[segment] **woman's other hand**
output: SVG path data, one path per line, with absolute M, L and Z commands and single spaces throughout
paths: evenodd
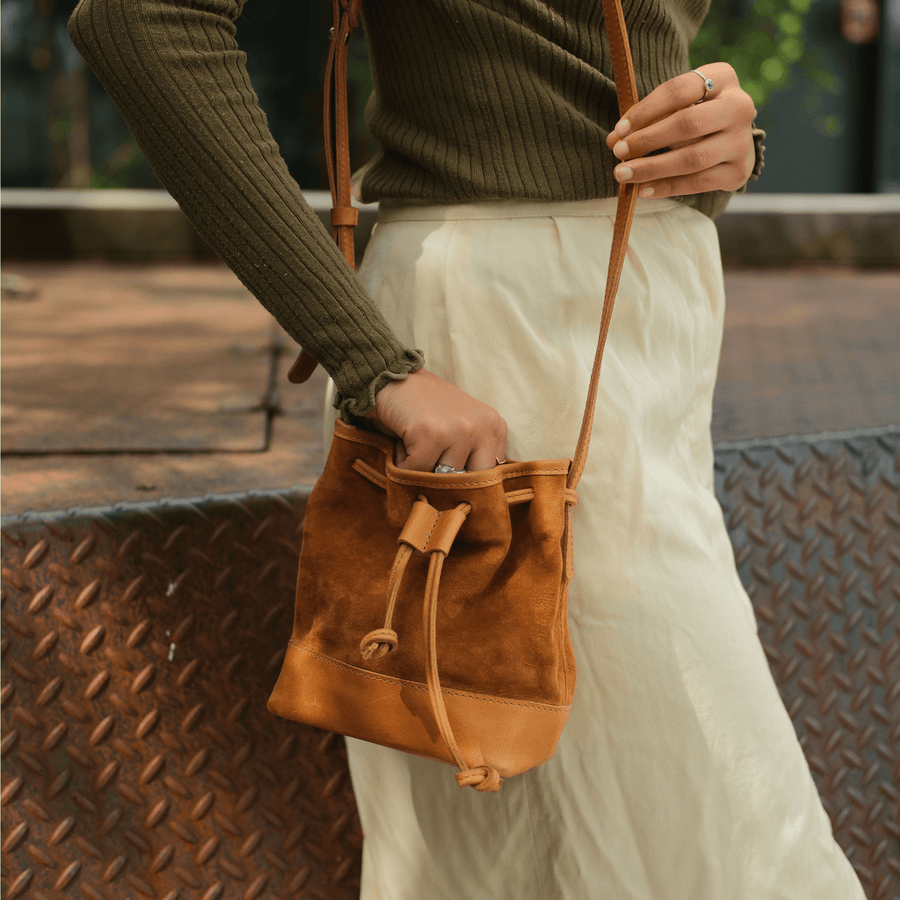
M 616 181 L 637 183 L 639 196 L 660 198 L 719 190 L 734 191 L 743 186 L 753 171 L 755 151 L 751 128 L 757 112 L 753 100 L 741 87 L 733 68 L 723 61 L 700 66 L 699 70 L 714 82 L 714 88 L 704 95 L 704 82 L 696 72 L 685 73 L 663 83 L 632 107 L 618 123 L 607 139 L 608 146 L 623 163 L 614 168 Z M 645 154 L 664 148 L 666 152 L 649 157 Z
M 402 380 L 389 382 L 375 394 L 375 408 L 365 415 L 384 434 L 399 438 L 394 464 L 401 468 L 422 471 L 432 471 L 438 462 L 469 471 L 485 470 L 494 467 L 497 459 L 503 460 L 506 456 L 507 423 L 495 410 L 422 367 Z

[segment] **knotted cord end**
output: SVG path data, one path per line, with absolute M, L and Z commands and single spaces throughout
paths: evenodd
M 363 639 L 360 645 L 360 654 L 365 661 L 370 661 L 378 659 L 395 650 L 399 642 L 397 634 L 393 629 L 377 629 L 368 633 Z
M 459 771 L 456 775 L 456 779 L 460 787 L 471 786 L 481 792 L 499 792 L 503 780 L 495 768 L 487 765 Z

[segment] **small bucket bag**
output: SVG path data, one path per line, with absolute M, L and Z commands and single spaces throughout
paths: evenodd
M 602 356 L 637 196 L 633 184 L 620 188 L 599 338 L 581 428 L 573 458 L 532 461 L 510 460 L 484 471 L 442 474 L 401 469 L 393 464 L 396 441 L 376 431 L 336 421 L 328 460 L 308 499 L 299 561 L 293 628 L 279 677 L 266 707 L 276 715 L 457 766 L 457 783 L 484 791 L 498 791 L 503 778 L 519 774 L 551 758 L 567 718 L 577 679 L 567 617 L 568 585 L 573 573 L 573 508 L 588 449 Z M 335 20 L 326 78 L 325 121 L 334 235 L 351 267 L 354 261 L 352 230 L 359 214 L 351 204 L 346 95 L 347 42 L 358 19 L 360 0 L 334 0 Z M 635 104 L 637 92 L 620 0 L 602 0 L 621 112 Z M 287 375 L 292 382 L 305 381 L 317 363 L 305 350 Z

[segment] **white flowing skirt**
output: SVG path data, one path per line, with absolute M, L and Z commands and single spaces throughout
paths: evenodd
M 714 490 L 711 411 L 722 338 L 725 298 L 716 228 L 706 216 L 672 200 L 639 200 L 603 360 L 590 448 L 574 511 L 575 574 L 570 584 L 569 619 L 578 671 L 573 708 L 553 760 L 505 782 L 497 795 L 458 788 L 451 767 L 348 738 L 350 772 L 365 832 L 361 900 L 865 900 L 857 877 L 837 843 L 758 639 L 752 606 L 737 574 L 732 547 Z M 488 201 L 464 204 L 384 203 L 359 275 L 400 340 L 424 351 L 427 368 L 498 410 L 508 423 L 508 456 L 518 459 L 571 458 L 576 445 L 598 336 L 616 200 L 577 202 Z M 323 423 L 327 451 L 335 418 L 329 381 Z

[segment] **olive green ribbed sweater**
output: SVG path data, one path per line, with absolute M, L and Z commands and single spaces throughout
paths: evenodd
M 156 175 L 208 243 L 295 340 L 310 351 L 336 381 L 335 405 L 347 422 L 373 408 L 375 391 L 423 365 L 422 353 L 399 342 L 346 263 L 290 175 L 249 80 L 235 25 L 246 0 L 80 0 L 69 21 L 70 38 L 117 106 Z M 598 0 L 364 0 L 364 22 L 376 87 L 366 112 L 367 124 L 382 148 L 358 176 L 364 202 L 390 197 L 459 202 L 483 198 L 574 200 L 613 196 L 619 189 L 611 173 L 616 162 L 604 140 L 618 118 L 609 54 Z M 689 68 L 688 48 L 707 11 L 709 0 L 624 0 L 640 95 Z M 681 199 L 714 218 L 725 207 L 729 193 L 713 192 Z

